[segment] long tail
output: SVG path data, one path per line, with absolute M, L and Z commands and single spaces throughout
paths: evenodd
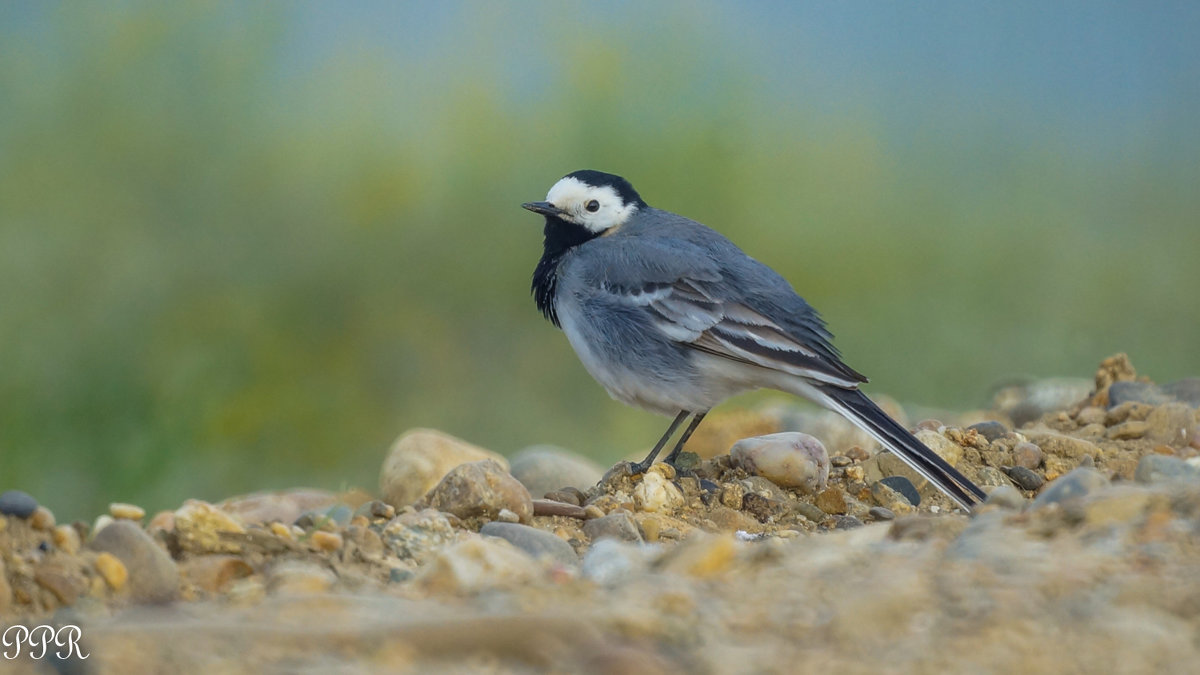
M 830 385 L 818 385 L 814 387 L 820 393 L 820 402 L 841 414 L 873 437 L 948 496 L 968 511 L 986 499 L 987 495 L 982 490 L 891 418 L 863 393 L 856 389 L 846 389 Z

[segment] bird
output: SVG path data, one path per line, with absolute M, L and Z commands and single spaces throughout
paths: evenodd
M 533 274 L 531 291 L 538 311 L 563 332 L 589 374 L 617 401 L 674 418 L 669 427 L 644 460 L 630 466 L 631 474 L 645 473 L 685 419 L 692 419 L 665 460 L 672 465 L 709 410 L 734 395 L 764 387 L 791 393 L 839 413 L 882 444 L 967 511 L 987 498 L 983 491 L 884 412 L 859 387 L 869 379 L 843 362 L 823 319 L 779 273 L 744 252 L 722 234 L 684 216 L 650 206 L 624 177 L 594 170 L 572 171 L 554 183 L 543 200 L 523 203 L 521 207 L 544 217 L 543 252 Z

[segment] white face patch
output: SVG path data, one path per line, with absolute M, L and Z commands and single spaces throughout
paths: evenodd
M 625 223 L 638 209 L 637 204 L 625 204 L 615 189 L 610 186 L 592 186 L 576 178 L 568 176 L 558 181 L 547 194 L 546 201 L 563 211 L 562 219 L 582 226 L 594 233 L 602 233 Z M 588 206 L 593 202 L 595 210 L 589 210 Z

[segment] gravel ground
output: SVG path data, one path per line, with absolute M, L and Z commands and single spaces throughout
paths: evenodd
M 538 447 L 508 459 L 434 430 L 412 430 L 398 439 L 383 462 L 378 492 L 331 493 L 309 489 L 236 497 L 215 505 L 188 499 L 176 510 L 147 517 L 136 505 L 116 504 L 91 525 L 55 523 L 52 512 L 31 496 L 10 490 L 0 500 L 0 618 L 6 625 L 79 625 L 87 658 L 57 662 L 63 672 L 564 672 L 614 673 L 695 672 L 1192 672 L 1200 656 L 1200 379 L 1157 384 L 1138 378 L 1127 357 L 1105 359 L 1093 379 L 1034 382 L 1000 391 L 992 410 L 940 413 L 913 423 L 897 405 L 881 401 L 927 444 L 990 492 L 989 501 L 969 516 L 836 416 L 787 406 L 714 413 L 675 468 L 661 464 L 633 477 L 624 466 L 599 467 L 562 449 Z M 13 672 L 46 672 L 27 646 L 3 666 Z

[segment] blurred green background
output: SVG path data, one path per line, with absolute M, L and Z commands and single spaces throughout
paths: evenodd
M 827 318 L 848 361 L 901 401 L 961 409 L 984 404 L 994 383 L 1015 374 L 1090 376 L 1100 358 L 1124 349 L 1142 372 L 1162 381 L 1200 374 L 1200 12 L 1195 4 L 999 3 L 615 3 L 92 3 L 17 2 L 0 4 L 0 487 L 29 490 L 65 520 L 90 517 L 114 499 L 160 508 L 275 486 L 372 487 L 388 442 L 407 427 L 431 425 L 507 454 L 535 442 L 557 443 L 608 461 L 651 444 L 667 421 L 613 402 L 586 375 L 563 338 L 532 307 L 528 280 L 540 253 L 541 219 L 518 208 L 570 170 L 595 168 L 627 175 L 649 202 L 713 225 L 787 277 Z

